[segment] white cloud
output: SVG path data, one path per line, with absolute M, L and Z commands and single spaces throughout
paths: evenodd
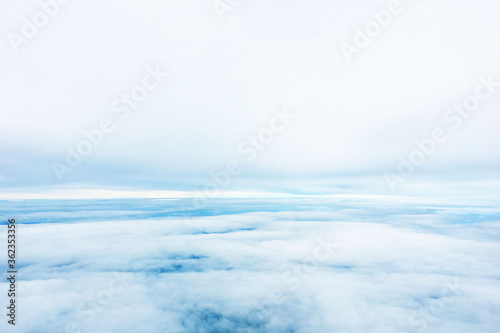
M 496 205 L 490 205 L 486 201 L 468 204 L 407 198 L 399 202 L 388 198 L 303 198 L 259 199 L 213 199 L 211 206 L 214 216 L 199 216 L 184 220 L 169 216 L 168 207 L 179 209 L 190 201 L 161 201 L 148 199 L 101 201 L 51 201 L 53 207 L 42 216 L 27 218 L 21 212 L 17 221 L 35 223 L 19 225 L 20 263 L 19 332 L 46 331 L 61 332 L 68 323 L 81 324 L 82 332 L 139 331 L 198 332 L 333 332 L 459 332 L 480 332 L 498 329 L 499 277 L 500 230 L 496 224 L 500 215 Z M 313 256 L 318 237 L 330 236 L 337 246 L 334 254 L 314 266 L 304 266 Z M 115 219 L 105 211 L 113 207 L 139 212 L 138 219 Z M 96 222 L 80 222 L 80 215 L 88 209 L 100 207 Z M 45 223 L 69 207 L 76 216 L 67 215 L 66 223 Z M 278 291 L 281 300 L 277 305 L 269 306 L 272 295 Z M 33 203 L 20 201 L 10 203 L 10 209 Z M 114 272 L 121 273 L 125 288 L 121 288 Z M 145 217 L 152 212 L 164 211 L 163 217 Z M 294 279 L 283 279 L 283 273 L 288 271 Z M 293 288 L 299 278 L 299 289 Z M 258 312 L 262 305 L 267 312 Z

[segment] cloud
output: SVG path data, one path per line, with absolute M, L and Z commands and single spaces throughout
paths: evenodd
M 500 214 L 496 204 L 408 198 L 395 201 L 382 197 L 315 198 L 234 199 L 214 199 L 210 207 L 214 211 L 202 213 L 185 220 L 172 215 L 154 216 L 148 212 L 189 205 L 189 201 L 161 201 L 152 199 L 61 201 L 45 201 L 43 207 L 50 207 L 38 216 L 18 214 L 20 259 L 19 332 L 62 332 L 72 325 L 84 332 L 139 331 L 198 332 L 470 332 L 494 331 L 499 328 L 500 270 L 497 264 L 500 251 L 500 230 L 497 225 Z M 329 237 L 335 244 L 335 252 L 320 252 L 321 260 L 314 260 L 320 237 Z M 110 216 L 108 209 L 141 212 L 136 217 Z M 91 222 L 81 220 L 81 215 L 90 209 L 101 213 Z M 33 201 L 4 202 L 4 209 L 32 205 Z M 60 221 L 60 213 L 68 209 L 74 212 Z
M 493 0 L 478 2 L 445 0 L 439 3 L 404 1 L 404 10 L 350 65 L 346 62 L 339 47 L 342 42 L 351 41 L 357 27 L 363 26 L 373 12 L 387 7 L 387 1 L 377 1 L 364 4 L 323 0 L 312 3 L 270 3 L 257 1 L 240 5 L 222 22 L 210 3 L 166 2 L 145 4 L 129 1 L 71 3 L 62 7 L 50 23 L 15 54 L 5 38 L 1 55 L 2 76 L 0 82 L 3 92 L 0 136 L 2 140 L 0 172 L 3 187 L 19 187 L 58 184 L 50 163 L 66 161 L 67 145 L 73 149 L 85 138 L 81 131 L 94 130 L 105 116 L 115 122 L 116 128 L 65 181 L 69 183 L 124 185 L 184 187 L 197 185 L 237 155 L 237 145 L 267 125 L 274 109 L 287 105 L 297 116 L 296 121 L 243 170 L 242 178 L 250 178 L 250 183 L 290 175 L 297 177 L 329 175 L 377 175 L 397 169 L 398 157 L 415 149 L 414 141 L 426 138 L 434 128 L 444 125 L 443 114 L 473 92 L 480 76 L 492 74 L 498 80 L 497 65 L 500 49 L 495 41 L 500 25 L 495 14 L 499 4 Z M 451 173 L 470 178 L 478 172 L 496 173 L 499 157 L 496 147 L 498 98 L 496 92 L 419 171 L 446 177 Z M 112 110 L 113 102 L 142 82 L 146 67 L 158 65 L 170 74 L 123 123 Z M 21 33 L 23 17 L 31 17 L 40 7 L 11 2 L 1 13 L 6 32 Z

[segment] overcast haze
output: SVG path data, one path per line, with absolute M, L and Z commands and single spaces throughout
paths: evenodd
M 491 76 L 500 82 L 499 60 L 500 4 L 496 1 L 401 1 L 402 9 L 369 45 L 348 62 L 341 51 L 341 43 L 353 43 L 357 28 L 364 29 L 366 23 L 372 20 L 371 12 L 387 9 L 387 1 L 278 1 L 246 0 L 219 16 L 211 1 L 122 1 L 73 1 L 60 7 L 58 13 L 16 52 L 9 41 L 9 32 L 21 35 L 22 17 L 31 18 L 40 8 L 36 1 L 5 2 L 0 5 L 3 37 L 0 52 L 2 121 L 0 125 L 1 155 L 0 175 L 4 188 L 45 185 L 50 187 L 131 186 L 135 188 L 192 189 L 203 185 L 211 172 L 221 170 L 231 158 L 244 161 L 243 170 L 229 188 L 259 187 L 315 191 L 313 178 L 320 177 L 333 187 L 363 184 L 387 191 L 383 174 L 398 171 L 398 156 L 407 156 L 415 147 L 414 141 L 428 138 L 436 127 L 446 128 L 450 138 L 405 183 L 419 182 L 419 175 L 442 180 L 483 181 L 497 178 L 500 159 L 498 144 L 500 93 L 494 93 L 455 131 L 443 118 L 446 110 L 473 93 L 481 78 Z M 74 148 L 83 138 L 82 131 L 96 128 L 103 117 L 109 117 L 117 127 L 60 184 L 51 166 L 52 162 L 65 163 L 67 145 Z M 285 107 L 297 117 L 249 164 L 237 151 L 238 145 L 268 125 L 275 109 Z M 123 121 L 112 110 L 113 102 L 142 82 L 148 66 L 165 70 L 169 74 Z

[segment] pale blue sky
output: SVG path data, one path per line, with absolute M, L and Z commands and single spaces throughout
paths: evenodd
M 416 148 L 414 141 L 428 138 L 435 128 L 445 128 L 449 137 L 405 183 L 436 180 L 485 181 L 498 178 L 499 154 L 498 137 L 500 90 L 481 103 L 478 109 L 455 130 L 444 118 L 447 109 L 474 93 L 481 77 L 492 75 L 500 81 L 498 61 L 500 57 L 500 3 L 496 1 L 402 1 L 402 12 L 396 15 L 372 42 L 348 63 L 339 48 L 342 43 L 352 43 L 358 27 L 362 29 L 372 20 L 371 13 L 386 9 L 388 1 L 279 1 L 247 0 L 225 13 L 222 21 L 210 1 L 120 1 L 72 2 L 61 6 L 50 22 L 15 50 L 9 41 L 13 34 L 22 35 L 23 17 L 31 18 L 40 8 L 36 0 L 0 4 L 1 31 L 0 74 L 2 121 L 0 125 L 0 187 L 7 188 L 42 186 L 72 188 L 91 186 L 103 187 L 120 186 L 128 188 L 191 189 L 204 185 L 210 178 L 210 173 L 221 171 L 231 159 L 241 162 L 241 170 L 227 189 L 294 189 L 298 191 L 387 190 L 383 174 L 398 171 L 398 156 L 406 156 Z M 103 118 L 109 118 L 115 126 L 114 130 L 59 183 L 51 163 L 65 163 L 68 147 L 75 148 L 84 138 L 81 131 L 96 128 Z M 112 103 L 144 81 L 148 66 L 160 68 L 169 73 L 125 119 L 113 112 Z M 276 110 L 285 107 L 297 117 L 250 161 L 237 148 L 268 126 Z

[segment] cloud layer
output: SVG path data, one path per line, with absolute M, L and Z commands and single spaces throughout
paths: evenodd
M 208 209 L 184 218 L 175 215 L 189 203 L 145 199 L 121 200 L 45 201 L 31 212 L 21 213 L 25 206 L 34 206 L 35 201 L 2 202 L 2 210 L 17 211 L 20 257 L 19 332 L 111 332 L 451 332 L 492 332 L 500 329 L 500 257 L 500 213 L 497 203 L 483 201 L 455 202 L 409 198 L 396 201 L 382 198 L 356 199 L 302 197 L 293 199 L 214 199 Z

